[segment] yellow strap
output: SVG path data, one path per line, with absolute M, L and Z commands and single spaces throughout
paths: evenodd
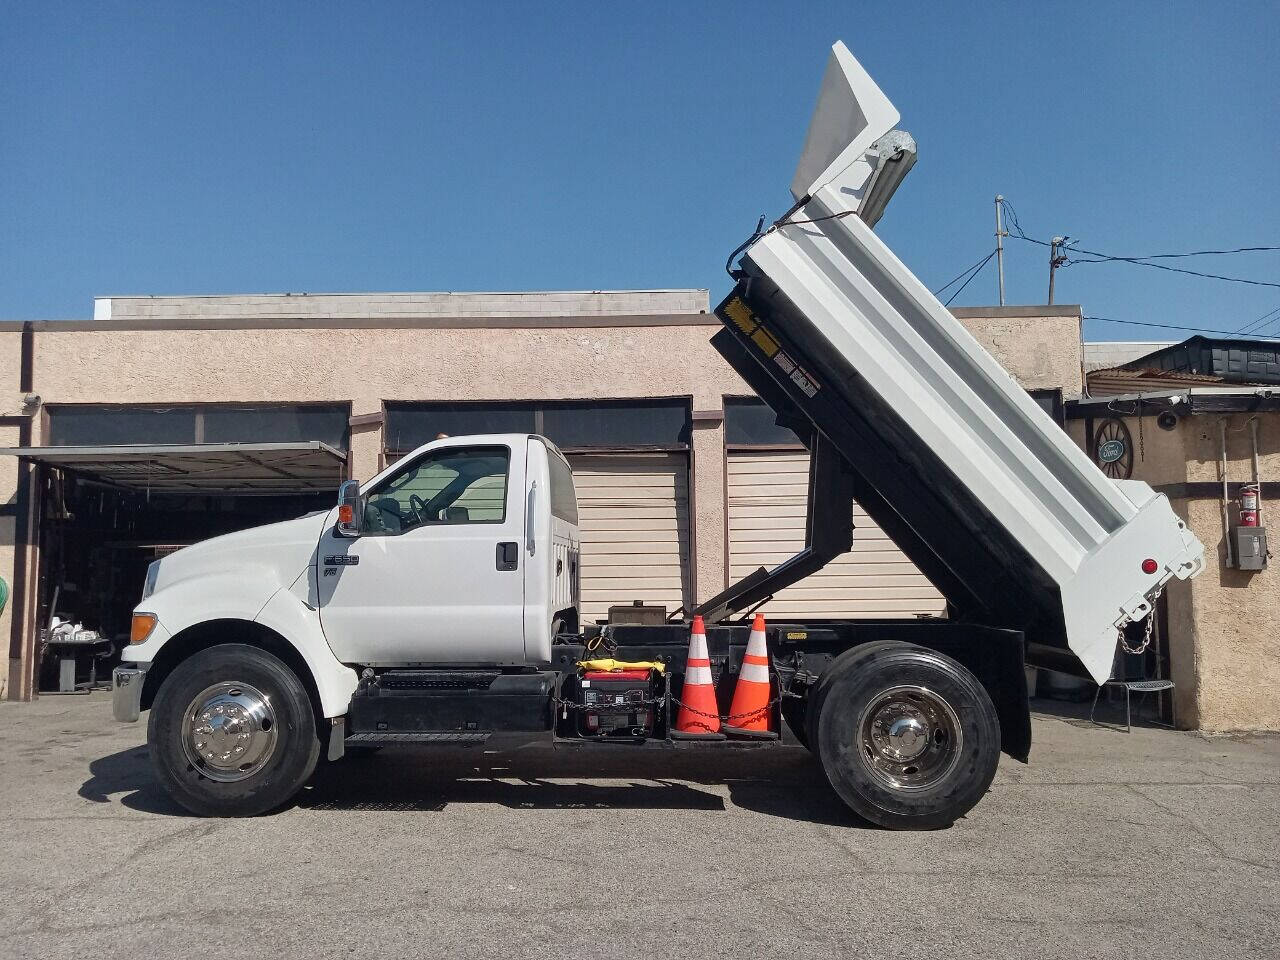
M 617 671 L 643 669 L 655 670 L 661 673 L 665 672 L 665 664 L 657 661 L 646 661 L 630 662 L 607 658 L 602 659 L 582 660 L 577 663 L 579 668 L 586 670 L 613 672 Z

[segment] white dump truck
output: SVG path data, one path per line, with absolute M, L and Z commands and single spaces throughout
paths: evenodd
M 718 308 L 717 350 L 811 449 L 807 543 L 802 553 L 665 622 L 581 624 L 578 613 L 579 543 L 573 473 L 552 442 L 527 434 L 450 437 L 425 445 L 364 483 L 345 483 L 332 510 L 205 541 L 154 562 L 134 615 L 132 641 L 114 677 L 115 717 L 130 722 L 149 709 L 148 737 L 156 774 L 179 804 L 204 815 L 255 815 L 288 802 L 325 758 L 396 744 L 380 762 L 420 762 L 420 752 L 469 745 L 498 749 L 541 743 L 585 749 L 712 749 L 802 743 L 814 753 L 841 799 L 874 824 L 924 829 L 949 823 L 978 803 L 992 780 L 1001 751 L 1026 761 L 1031 741 L 1024 661 L 1078 667 L 1102 682 L 1111 670 L 1119 630 L 1152 614 L 1153 599 L 1170 579 L 1194 577 L 1203 567 L 1203 548 L 1163 498 L 1143 483 L 1109 480 L 873 233 L 871 227 L 916 154 L 913 140 L 896 128 L 898 113 L 845 48 L 835 45 L 785 215 L 729 258 L 735 287 Z M 676 736 L 692 617 L 706 621 L 709 671 L 721 712 L 727 712 L 748 642 L 747 615 L 770 597 L 851 548 L 855 499 L 947 597 L 945 618 L 784 622 L 767 627 L 768 734 L 749 738 Z

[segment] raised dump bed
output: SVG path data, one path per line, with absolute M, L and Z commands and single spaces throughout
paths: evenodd
M 793 191 L 797 203 L 787 216 L 744 248 L 734 290 L 716 310 L 726 328 L 712 342 L 785 421 L 814 428 L 814 447 L 831 447 L 844 462 L 852 495 L 947 597 L 954 617 L 1024 630 L 1031 646 L 1070 648 L 1098 682 L 1110 675 L 1118 628 L 1149 614 L 1154 595 L 1172 578 L 1191 578 L 1204 568 L 1203 546 L 1174 513 L 1167 499 L 1142 482 L 1109 480 L 870 229 L 886 199 L 885 184 L 907 151 L 891 152 L 910 138 L 892 131 L 899 114 L 841 44 L 835 45 Z M 822 503 L 812 503 L 811 535 L 822 523 Z

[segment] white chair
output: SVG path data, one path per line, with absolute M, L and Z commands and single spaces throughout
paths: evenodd
M 1130 700 L 1132 692 L 1139 692 L 1144 698 L 1147 694 L 1160 692 L 1173 689 L 1175 685 L 1173 681 L 1165 679 L 1143 680 L 1130 680 L 1110 679 L 1098 686 L 1090 713 L 1090 721 L 1096 723 L 1094 716 L 1099 697 L 1105 687 L 1123 687 L 1125 691 L 1126 719 L 1126 733 L 1131 732 L 1131 711 Z

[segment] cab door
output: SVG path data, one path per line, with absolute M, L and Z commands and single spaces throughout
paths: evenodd
M 522 664 L 524 660 L 523 570 L 526 558 L 521 542 L 525 519 L 523 483 L 527 453 L 524 445 L 435 445 L 410 457 L 366 491 L 362 533 L 354 539 L 338 535 L 332 525 L 323 534 L 317 552 L 317 594 L 322 627 L 333 651 L 341 662 L 376 665 L 441 664 Z

